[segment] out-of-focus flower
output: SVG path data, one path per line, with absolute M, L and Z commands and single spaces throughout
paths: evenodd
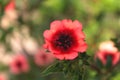
M 10 61 L 11 62 L 13 54 L 12 56 L 11 53 L 9 54 L 4 54 L 1 56 L 0 57 L 0 62 L 5 65 L 9 65 Z
M 0 80 L 8 80 L 7 77 L 8 76 L 4 73 L 0 73 Z
M 2 44 L 0 44 L 0 63 L 5 64 L 3 65 L 8 65 L 11 60 L 12 56 L 11 54 L 7 54 L 8 52 L 6 50 L 4 45 Z
M 10 1 L 6 6 L 4 10 L 4 14 L 2 18 L 0 24 L 1 22 L 1 27 L 5 29 L 8 29 L 11 25 L 12 24 L 15 22 L 18 17 L 17 11 L 15 9 L 15 0 L 10 0 Z
M 10 35 L 8 38 L 8 42 L 10 42 L 10 45 L 12 49 L 15 53 L 24 52 L 24 51 L 31 55 L 35 54 L 36 53 L 38 48 L 38 44 L 36 40 L 30 36 L 28 32 L 25 33 L 26 30 L 22 32 L 21 33 L 17 31 L 15 31 L 13 32 L 13 36 L 11 37 Z M 24 29 L 25 29 L 25 28 L 24 27 Z
M 29 65 L 28 61 L 25 56 L 21 54 L 22 55 L 18 54 L 20 55 L 15 56 L 11 62 L 10 65 L 10 71 L 14 74 L 19 74 L 23 72 L 28 72 L 29 70 Z
M 5 11 L 7 11 L 15 9 L 15 0 L 10 0 L 10 1 L 5 7 Z
M 38 48 L 37 42 L 32 38 L 30 37 L 26 38 L 24 38 L 22 43 L 23 45 L 24 50 L 25 49 L 28 54 L 32 54 L 31 55 L 36 53 Z
M 85 35 L 82 30 L 82 24 L 78 21 L 76 20 L 72 22 L 71 20 L 61 20 L 63 21 L 55 20 L 57 21 L 53 21 L 50 26 L 50 30 L 46 30 L 44 33 L 45 42 L 44 47 L 46 48 L 53 53 L 55 57 L 61 60 L 71 60 L 75 59 L 78 55 L 78 52 L 85 52 L 87 48 L 87 45 L 84 40 L 85 39 Z
M 16 53 L 22 52 L 23 51 L 22 46 L 22 38 L 21 34 L 17 31 L 14 31 L 13 34 L 13 36 L 7 39 L 10 41 L 8 41 L 10 44 L 12 50 Z
M 54 62 L 55 59 L 53 54 L 49 52 L 45 52 L 47 51 L 43 48 L 40 48 L 39 50 L 34 56 L 35 63 L 39 66 L 46 66 Z
M 115 65 L 119 62 L 120 52 L 119 53 L 116 47 L 115 47 L 113 42 L 111 41 L 108 41 L 101 43 L 99 47 L 99 51 L 96 53 L 95 58 L 99 58 L 97 59 L 101 60 L 101 62 L 105 65 L 106 65 L 108 56 L 110 56 L 112 60 L 112 65 Z
M 111 41 L 104 41 L 106 42 L 102 42 L 99 46 L 99 50 L 101 51 L 105 51 L 103 50 L 114 52 L 118 51 L 119 50 L 115 47 L 113 42 Z

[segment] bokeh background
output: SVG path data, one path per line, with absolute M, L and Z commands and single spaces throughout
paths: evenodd
M 44 30 L 49 29 L 50 25 L 51 22 L 55 20 L 70 19 L 75 20 L 79 20 L 83 25 L 83 30 L 85 33 L 86 37 L 86 41 L 88 45 L 87 55 L 93 56 L 96 51 L 98 50 L 98 46 L 101 42 L 109 40 L 113 38 L 120 38 L 120 0 L 12 0 L 14 1 L 15 1 L 15 8 L 11 10 L 5 11 L 5 7 L 11 0 L 0 0 L 0 69 L 1 73 L 9 74 L 8 69 L 9 62 L 14 54 L 22 53 L 26 53 L 30 55 L 32 55 L 36 53 L 37 49 L 41 46 L 42 46 L 44 42 L 43 35 Z M 48 79 L 35 79 L 38 80 L 61 80 L 61 78 L 62 74 L 55 74 L 45 77 Z M 100 80 L 98 79 L 94 79 L 94 77 L 96 73 L 95 71 L 90 70 L 88 71 L 89 75 L 89 79 L 87 80 Z M 111 80 L 120 80 L 120 76 L 119 69 L 115 70 L 118 71 L 115 75 L 111 76 Z M 14 80 L 18 80 L 20 79 L 14 78 Z M 63 78 L 62 80 L 64 80 L 64 76 Z M 25 79 L 23 80 L 27 80 L 27 78 Z

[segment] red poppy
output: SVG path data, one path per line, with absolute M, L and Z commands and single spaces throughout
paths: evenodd
M 7 11 L 15 9 L 15 0 L 10 0 L 10 1 L 5 7 L 5 11 Z
M 46 30 L 44 33 L 45 42 L 44 47 L 46 48 L 54 54 L 56 58 L 61 59 L 59 60 L 67 59 L 65 60 L 70 60 L 74 59 L 78 56 L 78 52 L 85 52 L 87 48 L 87 45 L 84 40 L 85 39 L 85 35 L 82 30 L 82 24 L 78 21 L 76 20 L 72 22 L 71 20 L 61 20 L 63 21 L 55 20 L 57 21 L 53 21 L 50 26 L 50 30 Z
M 54 62 L 55 59 L 53 54 L 49 52 L 45 52 L 47 51 L 43 48 L 40 48 L 37 54 L 36 53 L 34 57 L 35 63 L 39 66 L 46 66 Z
M 12 61 L 10 64 L 10 69 L 13 74 L 18 74 L 22 72 L 28 72 L 29 70 L 29 65 L 27 60 L 25 56 L 23 55 L 17 55 L 16 57 L 15 55 L 15 59 L 14 57 Z

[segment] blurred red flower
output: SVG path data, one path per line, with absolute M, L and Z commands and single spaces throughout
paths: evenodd
M 5 11 L 7 11 L 15 9 L 15 0 L 10 0 L 9 2 L 5 7 Z
M 67 19 L 60 21 L 57 20 L 52 22 L 50 26 L 50 30 L 46 30 L 44 33 L 45 42 L 44 47 L 46 48 L 53 53 L 55 57 L 61 60 L 71 60 L 75 59 L 78 55 L 78 52 L 85 52 L 87 48 L 87 45 L 84 40 L 85 39 L 85 35 L 82 30 L 82 24 L 78 21 L 76 20 L 72 22 L 71 20 L 65 20 Z
M 55 58 L 53 54 L 49 52 L 46 52 L 46 50 L 42 48 L 40 50 L 39 48 L 38 54 L 37 52 L 34 56 L 35 63 L 39 66 L 46 66 L 52 63 L 53 61 L 54 63 Z
M 0 74 L 0 80 L 7 80 L 6 76 L 4 74 Z
M 113 42 L 111 41 L 107 41 L 102 43 L 101 43 L 99 47 L 99 50 L 95 56 L 95 58 L 99 58 L 97 59 L 101 60 L 101 61 L 105 66 L 107 62 L 107 57 L 110 56 L 112 60 L 112 65 L 115 65 L 119 62 L 120 52 L 119 53 L 116 47 L 115 47 Z
M 97 52 L 97 53 L 96 57 L 97 55 L 97 59 L 98 57 L 105 66 L 107 62 L 107 57 L 110 56 L 112 60 L 112 65 L 116 65 L 119 61 L 119 55 L 120 53 L 118 52 L 114 52 L 104 51 L 101 51 Z
M 18 55 L 16 56 L 15 56 L 10 64 L 10 71 L 14 74 L 18 74 L 22 72 L 28 72 L 29 70 L 29 65 L 27 60 L 25 56 L 23 55 Z

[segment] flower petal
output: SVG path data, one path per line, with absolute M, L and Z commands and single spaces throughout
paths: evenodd
M 85 52 L 87 48 L 87 44 L 85 43 L 80 47 L 79 51 L 81 52 Z
M 76 30 L 75 32 L 76 34 L 78 39 L 84 39 L 85 38 L 85 34 L 81 31 L 80 30 Z
M 83 41 L 85 40 L 82 40 L 82 39 L 78 41 L 78 45 L 77 46 L 73 48 L 73 51 L 81 52 L 85 52 L 87 48 L 87 44 Z
M 77 20 L 76 19 L 73 23 L 75 27 L 80 29 L 81 31 L 82 29 L 82 24 Z
M 60 60 L 64 60 L 65 59 L 64 55 L 60 54 L 54 54 L 54 56 Z
M 100 59 L 103 64 L 105 65 L 106 64 L 106 60 L 104 56 L 104 52 L 97 52 L 96 54 L 96 58 Z
M 78 53 L 76 52 L 71 52 L 73 53 L 65 54 L 64 55 L 66 60 L 71 60 L 75 59 L 78 55 Z
M 17 68 L 19 67 L 16 67 L 15 61 L 11 63 L 10 64 L 10 71 L 14 74 L 19 74 L 20 72 L 21 71 Z
M 56 20 L 54 21 L 50 24 L 50 28 L 52 32 L 56 32 L 56 30 L 61 29 L 63 28 L 63 24 L 60 22 L 62 21 Z
M 7 11 L 15 9 L 15 2 L 16 1 L 12 0 L 8 3 L 9 4 L 5 6 L 5 11 Z
M 75 28 L 73 24 L 72 20 L 65 20 L 67 19 L 63 20 L 62 21 L 64 28 L 72 29 L 76 29 Z
M 119 52 L 116 52 L 114 55 L 112 63 L 114 64 L 112 65 L 115 65 L 119 62 L 120 54 Z
M 49 30 L 45 30 L 43 34 L 44 37 L 48 40 L 50 40 L 52 35 L 52 32 Z

